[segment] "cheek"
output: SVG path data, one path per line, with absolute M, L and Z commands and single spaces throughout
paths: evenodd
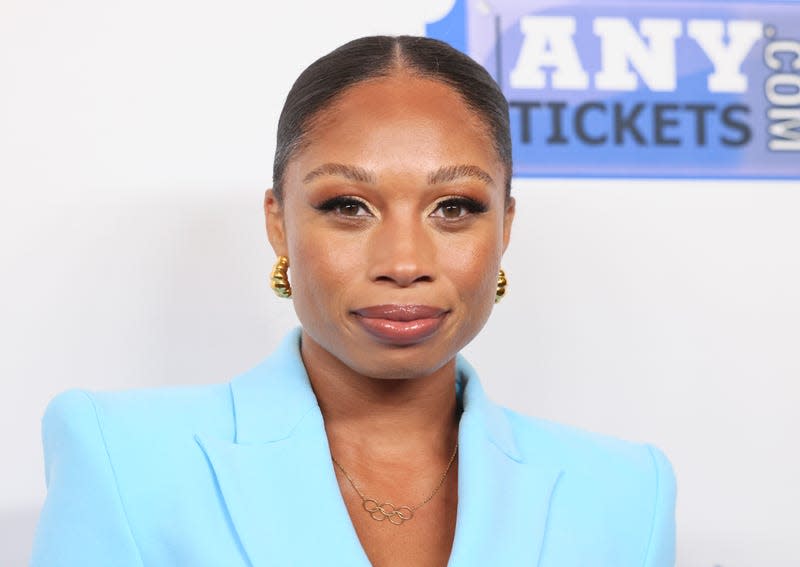
M 451 282 L 462 301 L 473 306 L 493 301 L 496 286 L 500 255 L 502 249 L 500 239 L 492 233 L 488 233 L 480 237 L 472 238 L 467 242 L 451 242 L 443 248 L 441 256 L 440 265 L 442 272 Z
M 363 243 L 355 239 L 344 239 L 311 223 L 299 221 L 299 226 L 288 227 L 288 248 L 290 256 L 289 280 L 292 286 L 295 309 L 303 325 L 315 326 L 330 318 L 336 319 L 335 314 L 341 312 L 346 302 L 346 297 L 358 275 L 363 272 Z

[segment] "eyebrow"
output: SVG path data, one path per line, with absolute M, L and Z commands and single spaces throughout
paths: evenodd
M 311 170 L 303 179 L 303 183 L 307 183 L 318 177 L 329 175 L 341 176 L 354 181 L 375 184 L 375 175 L 362 168 L 355 166 L 336 163 L 325 163 Z
M 479 167 L 474 165 L 456 165 L 452 166 L 444 166 L 428 175 L 428 183 L 432 185 L 435 184 L 452 182 L 458 179 L 466 177 L 476 178 L 488 184 L 493 184 L 494 180 L 486 171 Z
M 316 178 L 324 176 L 340 176 L 353 181 L 375 184 L 377 179 L 374 173 L 357 166 L 338 163 L 325 163 L 309 171 L 303 179 L 303 183 L 308 183 Z M 452 182 L 462 178 L 476 178 L 487 184 L 493 184 L 494 180 L 486 171 L 476 165 L 459 165 L 443 166 L 428 175 L 428 184 L 432 185 Z

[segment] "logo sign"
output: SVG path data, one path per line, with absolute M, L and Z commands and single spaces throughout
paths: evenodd
M 685 1 L 663 2 L 652 0 L 629 1 L 503 0 L 458 0 L 444 19 L 427 25 L 427 35 L 447 42 L 471 56 L 491 72 L 509 100 L 516 176 L 587 176 L 800 178 L 800 2 Z

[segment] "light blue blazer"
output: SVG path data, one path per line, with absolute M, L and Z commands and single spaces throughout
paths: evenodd
M 290 334 L 272 357 L 227 384 L 107 393 L 71 390 L 53 399 L 42 422 L 48 492 L 37 530 L 31 564 L 35 567 L 165 567 L 370 566 L 346 510 L 334 473 L 321 414 L 299 355 L 299 330 Z M 674 565 L 674 521 L 675 481 L 668 459 L 653 446 L 630 443 L 523 416 L 494 404 L 485 396 L 474 370 L 459 357 L 457 386 L 464 408 L 460 423 L 457 525 L 449 567 L 668 567 Z

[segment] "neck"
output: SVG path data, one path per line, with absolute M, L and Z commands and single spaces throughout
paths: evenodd
M 424 453 L 435 459 L 449 459 L 457 439 L 459 412 L 455 388 L 456 371 L 454 358 L 429 375 L 399 379 L 374 378 L 362 375 L 347 366 L 304 333 L 301 350 L 303 360 L 325 421 L 325 426 L 334 454 L 344 453 L 359 457 L 392 462 L 407 455 Z

